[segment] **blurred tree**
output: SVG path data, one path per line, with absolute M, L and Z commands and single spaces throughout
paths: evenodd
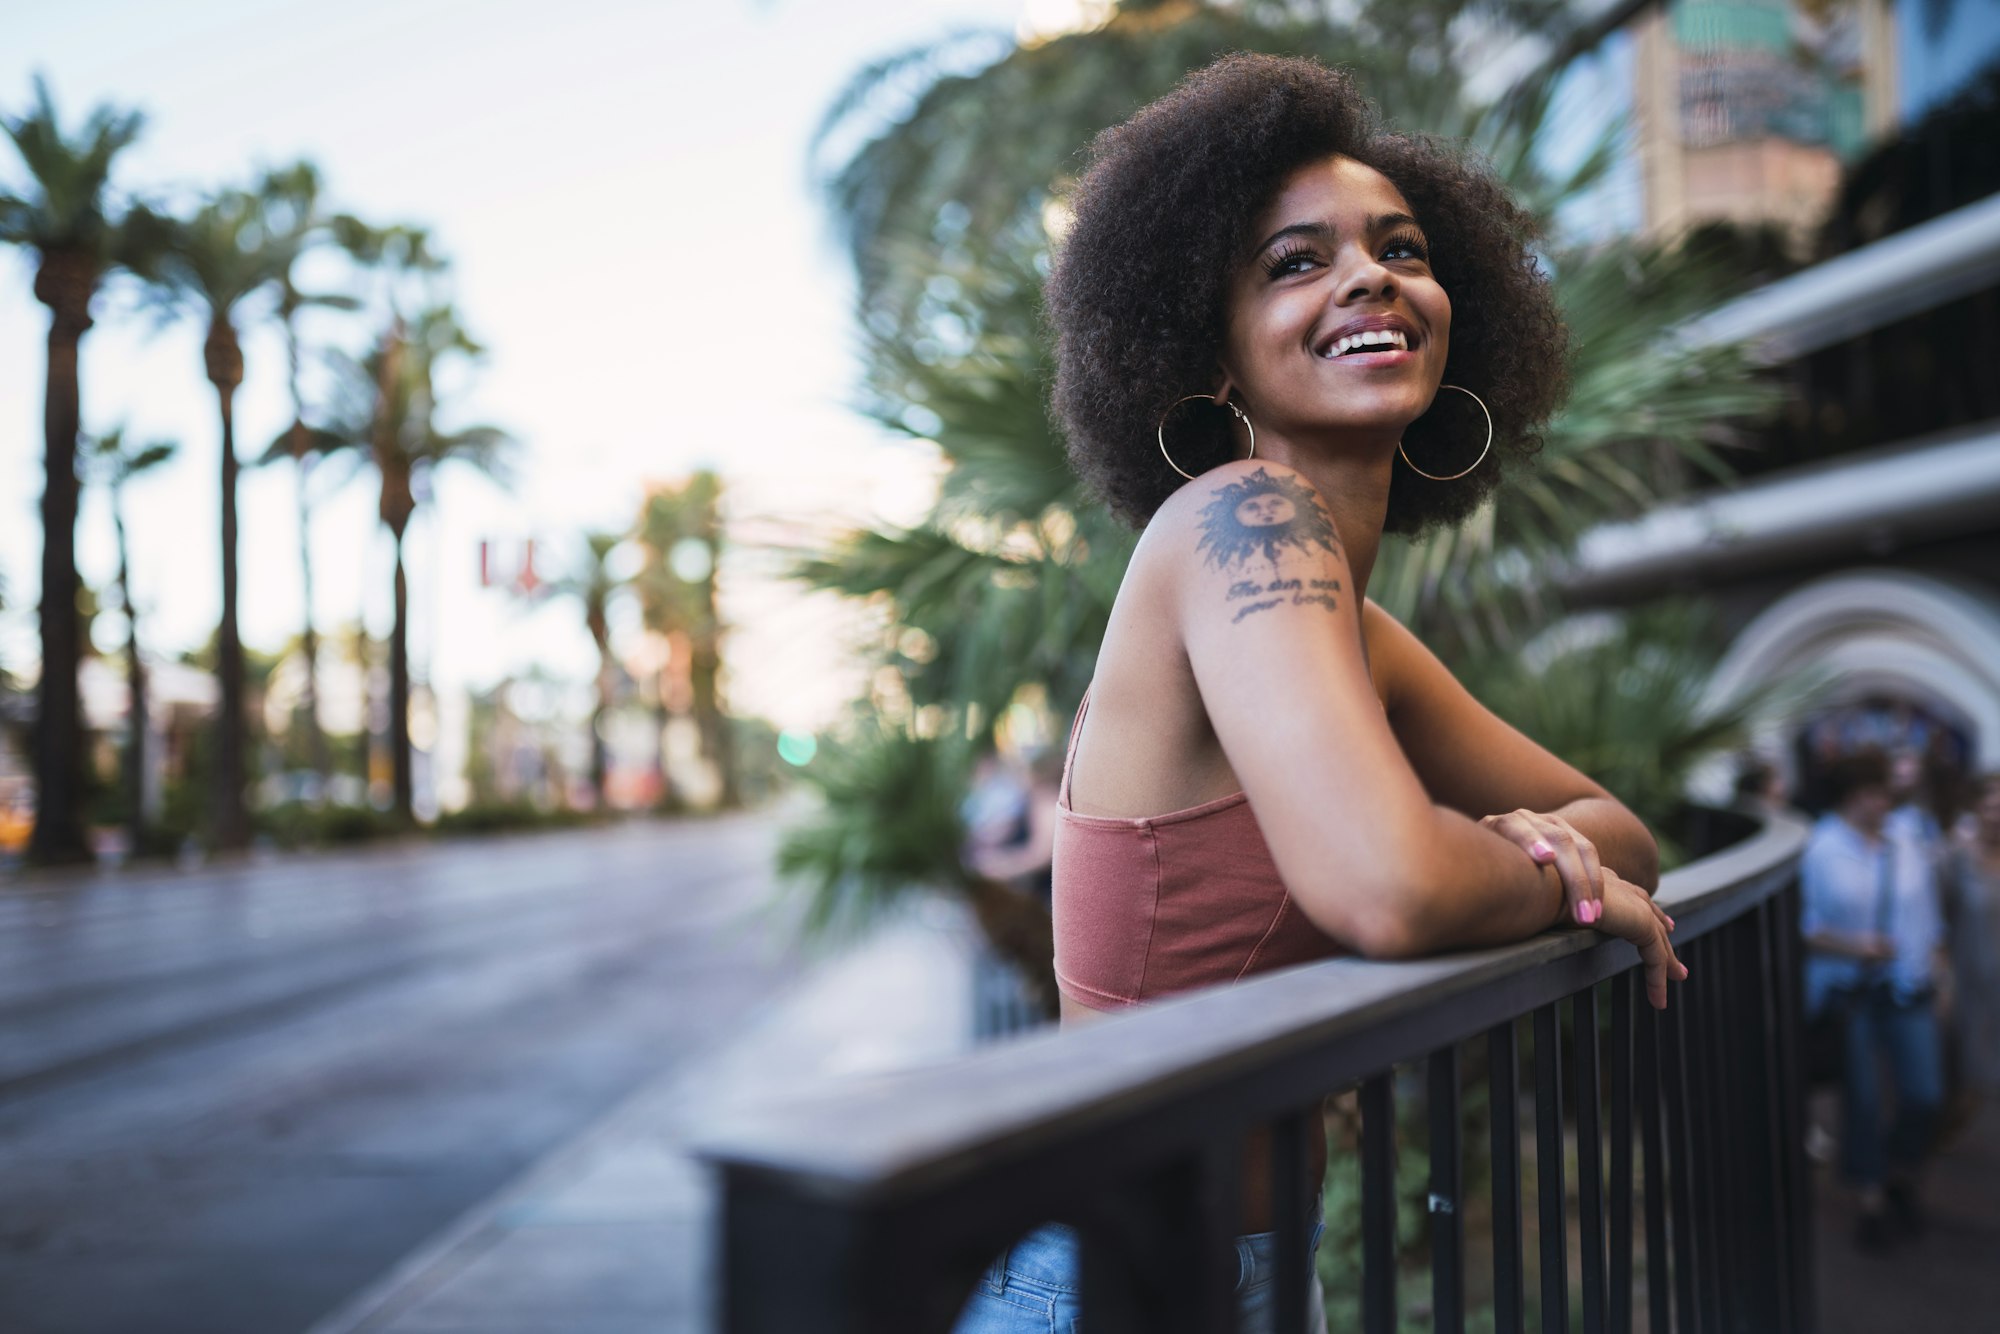
M 237 482 L 240 464 L 235 445 L 234 396 L 243 379 L 244 362 L 237 322 L 239 305 L 278 279 L 289 262 L 291 243 L 271 234 L 260 197 L 242 189 L 214 191 L 185 220 L 148 210 L 135 210 L 134 224 L 155 243 L 140 271 L 149 283 L 147 302 L 168 318 L 191 313 L 205 322 L 204 367 L 217 394 L 221 428 L 220 510 L 222 607 L 218 633 L 219 707 L 215 754 L 212 836 L 215 848 L 234 851 L 248 847 L 250 827 L 246 798 L 245 661 L 238 621 L 239 592 Z
M 614 552 L 625 539 L 621 533 L 586 532 L 583 559 L 576 568 L 545 586 L 555 595 L 576 597 L 581 607 L 586 627 L 598 651 L 599 665 L 595 683 L 596 697 L 590 720 L 590 782 L 600 807 L 606 804 L 607 749 L 603 734 L 613 701 L 619 667 L 611 649 L 608 610 L 612 598 L 626 585 L 614 572 Z
M 949 464 L 932 514 L 910 531 L 863 530 L 799 555 L 805 581 L 878 604 L 886 629 L 881 658 L 901 679 L 908 707 L 858 729 L 847 764 L 866 769 L 871 749 L 934 746 L 961 735 L 985 746 L 1010 703 L 1043 700 L 1058 734 L 1083 692 L 1134 540 L 1083 494 L 1045 407 L 1052 369 L 1039 296 L 1078 148 L 1195 69 L 1231 48 L 1311 55 L 1352 68 L 1395 126 L 1459 140 L 1491 162 L 1524 204 L 1546 219 L 1599 186 L 1617 151 L 1621 126 L 1598 125 L 1559 170 L 1547 145 L 1576 131 L 1553 107 L 1562 62 L 1604 36 L 1557 3 L 1246 4 L 1123 4 L 1099 28 L 1011 46 L 972 36 L 907 53 L 863 70 L 826 115 L 817 143 L 863 141 L 826 179 L 858 270 L 864 351 L 863 410 L 888 429 L 936 444 Z M 1768 411 L 1778 391 L 1753 379 L 1734 350 L 1687 351 L 1666 335 L 1711 300 L 1730 270 L 1715 250 L 1662 251 L 1622 240 L 1590 249 L 1552 244 L 1544 256 L 1576 343 L 1575 389 L 1540 458 L 1460 528 L 1383 546 L 1369 593 L 1453 663 L 1514 644 L 1561 613 L 1548 578 L 1580 532 L 1610 517 L 1635 513 L 1700 472 L 1728 472 L 1718 446 L 1740 442 L 1730 424 Z M 871 841 L 802 830 L 784 856 L 824 892 L 866 868 L 823 861 L 881 845 L 924 847 L 934 884 L 960 883 L 955 843 L 939 843 L 909 804 L 872 801 L 857 784 L 825 786 L 829 820 L 867 828 Z M 1483 102 L 1466 94 L 1467 76 L 1492 48 L 1523 40 L 1540 22 L 1552 25 L 1535 75 Z M 936 759 L 933 772 L 962 779 L 964 768 Z
M 332 239 L 334 218 L 322 208 L 323 177 L 315 164 L 302 159 L 286 167 L 265 171 L 258 186 L 268 226 L 282 253 L 282 266 L 277 277 L 277 310 L 287 344 L 289 385 L 294 417 L 286 432 L 269 446 L 259 462 L 264 465 L 284 457 L 295 466 L 303 624 L 300 645 L 304 666 L 304 689 L 296 715 L 304 730 L 310 766 L 323 786 L 331 772 L 331 761 L 319 715 L 318 682 L 319 641 L 313 618 L 313 585 L 310 540 L 310 480 L 314 464 L 322 455 L 306 422 L 301 383 L 302 360 L 298 318 L 306 309 L 358 310 L 360 302 L 344 293 L 306 293 L 297 288 L 296 269 L 307 249 Z
M 647 627 L 673 644 L 673 653 L 687 662 L 690 705 L 704 759 L 713 767 L 720 785 L 719 805 L 730 809 L 740 804 L 733 739 L 720 689 L 721 643 L 724 631 L 717 609 L 717 579 L 722 549 L 721 478 L 703 468 L 678 487 L 654 487 L 644 501 L 635 532 L 645 558 L 633 582 Z M 658 702 L 661 725 L 665 725 L 666 701 Z M 668 783 L 664 754 L 661 760 L 661 782 Z
M 145 121 L 141 113 L 99 104 L 74 136 L 65 135 L 45 79 L 35 76 L 35 101 L 25 114 L 0 119 L 29 173 L 25 190 L 0 183 L 0 241 L 33 250 L 37 259 L 33 294 L 50 309 L 44 426 L 46 479 L 41 508 L 43 539 L 39 622 L 41 667 L 32 748 L 38 810 L 27 857 L 38 864 L 90 861 L 84 826 L 84 756 L 77 670 L 82 645 L 75 608 L 78 589 L 74 535 L 78 498 L 76 455 L 80 426 L 79 341 L 92 325 L 90 302 L 107 270 L 138 257 L 137 239 L 126 225 L 126 216 L 107 196 L 111 165 L 137 137 Z
M 507 479 L 506 453 L 515 440 L 498 427 L 483 424 L 450 431 L 440 428 L 436 373 L 440 364 L 455 359 L 475 363 L 485 351 L 463 328 L 450 304 L 425 306 L 406 323 L 398 313 L 378 346 L 359 361 L 336 352 L 330 359 L 339 374 L 327 426 L 314 434 L 316 450 L 345 456 L 375 471 L 380 487 L 377 515 L 392 537 L 394 549 L 394 617 L 390 640 L 388 720 L 393 810 L 404 822 L 414 821 L 413 768 L 409 724 L 408 590 L 404 559 L 404 541 L 415 509 L 431 492 L 434 471 L 447 464 L 466 465 L 504 484 Z
M 149 846 L 146 803 L 146 750 L 149 722 L 146 672 L 140 648 L 138 627 L 139 613 L 132 590 L 130 570 L 130 547 L 125 516 L 125 488 L 131 479 L 168 461 L 178 449 L 175 442 L 161 441 L 141 446 L 124 444 L 122 428 L 87 441 L 82 460 L 86 475 L 108 489 L 118 552 L 117 586 L 119 601 L 126 620 L 125 649 L 128 683 L 128 737 L 123 762 L 127 817 L 132 853 L 136 855 Z

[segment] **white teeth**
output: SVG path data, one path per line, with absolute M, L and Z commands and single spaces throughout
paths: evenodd
M 1408 350 L 1408 338 L 1401 330 L 1369 330 L 1338 339 L 1325 354 L 1329 359 L 1340 356 L 1353 349 L 1373 347 Z

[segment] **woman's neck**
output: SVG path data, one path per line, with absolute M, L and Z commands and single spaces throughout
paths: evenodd
M 1260 433 L 1258 456 L 1290 466 L 1305 474 L 1328 507 L 1353 576 L 1356 605 L 1364 598 L 1383 535 L 1396 444 L 1391 440 L 1385 452 L 1378 442 L 1343 439 L 1337 447 L 1304 447 L 1274 432 Z

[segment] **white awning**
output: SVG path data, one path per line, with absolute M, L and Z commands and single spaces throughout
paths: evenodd
M 1747 340 L 1763 361 L 1776 363 L 1824 348 L 2000 283 L 2000 192 L 1764 286 L 1686 323 L 1670 336 L 1696 347 Z
M 1679 588 L 1704 587 L 1760 569 L 1813 560 L 1875 557 L 1902 546 L 2000 527 L 2000 422 L 1987 422 L 1886 448 L 1846 454 L 1655 511 L 1636 521 L 1597 527 L 1580 538 L 1572 565 L 1559 582 L 1567 595 L 1583 601 L 1625 601 Z

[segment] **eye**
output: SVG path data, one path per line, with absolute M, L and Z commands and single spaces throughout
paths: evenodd
M 1275 278 L 1302 271 L 1293 267 L 1294 261 L 1315 259 L 1310 250 L 1302 247 L 1294 247 L 1279 251 L 1266 261 L 1265 267 L 1268 277 Z
M 1398 251 L 1407 252 L 1406 257 L 1424 261 L 1428 261 L 1428 248 L 1420 235 L 1413 233 L 1402 233 L 1390 239 L 1385 248 L 1385 258 L 1392 256 Z

